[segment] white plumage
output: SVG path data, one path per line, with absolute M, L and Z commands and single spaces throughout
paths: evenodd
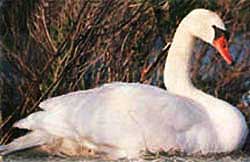
M 191 49 L 194 43 L 194 37 L 198 37 L 207 42 L 212 44 L 214 37 L 213 25 L 225 30 L 222 20 L 214 13 L 210 11 L 202 9 L 196 9 L 189 14 L 182 22 L 178 28 L 169 53 L 165 71 L 165 83 L 170 92 L 153 86 L 136 83 L 125 83 L 117 82 L 104 85 L 98 88 L 84 91 L 79 91 L 56 97 L 44 101 L 39 105 L 44 111 L 37 112 L 32 114 L 26 118 L 19 121 L 14 126 L 31 130 L 31 133 L 18 139 L 7 145 L 0 147 L 0 153 L 5 154 L 18 150 L 34 146 L 41 146 L 48 151 L 55 153 L 71 155 L 84 155 L 88 149 L 92 150 L 98 154 L 104 154 L 113 159 L 126 157 L 129 158 L 136 158 L 141 154 L 139 152 L 147 149 L 154 152 L 159 151 L 179 150 L 190 154 L 198 152 L 204 153 L 229 152 L 241 147 L 244 142 L 248 131 L 244 117 L 235 107 L 221 100 L 206 94 L 201 91 L 194 88 L 189 78 L 189 64 L 191 53 Z

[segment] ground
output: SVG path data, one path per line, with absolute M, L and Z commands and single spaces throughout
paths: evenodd
M 171 156 L 167 157 L 165 156 L 161 156 L 158 158 L 152 160 L 155 162 L 173 162 L 171 161 L 178 162 L 246 162 L 250 161 L 250 156 L 245 154 L 245 153 L 240 152 L 236 152 L 228 155 L 223 155 L 203 156 L 198 156 L 194 157 L 186 156 Z M 67 158 L 69 157 L 63 158 L 54 156 L 50 156 L 46 154 L 39 153 L 32 151 L 26 151 L 17 153 L 4 157 L 3 158 L 3 162 L 97 162 L 102 161 L 104 160 L 97 159 L 77 158 Z M 131 161 L 135 162 L 139 161 L 140 162 L 148 161 L 150 160 L 145 160 L 139 159 L 141 160 L 119 160 L 119 162 L 126 162 Z

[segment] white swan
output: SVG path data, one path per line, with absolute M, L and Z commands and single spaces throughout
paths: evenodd
M 247 136 L 248 130 L 245 119 L 238 109 L 226 102 L 204 93 L 193 86 L 190 80 L 189 73 L 189 63 L 195 38 L 195 36 L 216 47 L 225 60 L 231 65 L 232 59 L 229 53 L 225 36 L 225 28 L 221 19 L 213 12 L 203 9 L 195 9 L 183 19 L 178 28 L 174 37 L 172 45 L 169 51 L 164 74 L 165 76 L 164 80 L 167 87 L 168 91 L 153 86 L 136 83 L 111 83 L 95 89 L 75 92 L 49 99 L 41 103 L 40 106 L 44 111 L 37 112 L 18 122 L 13 126 L 32 130 L 31 133 L 17 139 L 9 144 L 0 147 L 1 154 L 4 155 L 17 150 L 36 146 L 40 146 L 52 152 L 60 153 L 70 155 L 79 155 L 84 154 L 85 148 L 90 149 L 97 153 L 105 154 L 113 159 L 125 157 L 130 158 L 135 158 L 139 156 L 141 151 L 147 149 L 151 151 L 166 151 L 178 149 L 189 154 L 200 152 L 203 154 L 222 152 L 229 152 L 241 147 Z

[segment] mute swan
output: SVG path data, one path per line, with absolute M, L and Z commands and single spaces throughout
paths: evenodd
M 248 130 L 245 119 L 238 109 L 226 102 L 209 95 L 195 88 L 190 81 L 189 72 L 189 63 L 194 43 L 196 37 L 210 44 L 216 48 L 228 64 L 232 64 L 232 58 L 229 53 L 227 45 L 226 34 L 224 24 L 217 14 L 211 11 L 203 9 L 195 9 L 182 20 L 175 34 L 167 59 L 164 74 L 164 82 L 168 89 L 168 91 L 152 86 L 138 83 L 122 83 L 118 82 L 107 84 L 90 90 L 73 92 L 68 94 L 48 99 L 42 102 L 39 106 L 44 110 L 32 114 L 26 118 L 17 122 L 14 126 L 19 128 L 30 129 L 30 133 L 13 141 L 10 144 L 1 146 L 0 151 L 2 155 L 15 151 L 36 146 L 40 146 L 55 153 L 60 153 L 68 155 L 82 155 L 85 149 L 89 149 L 98 154 L 103 154 L 113 159 L 122 158 L 137 158 L 142 150 L 159 151 L 179 150 L 191 154 L 199 152 L 203 154 L 211 153 L 228 152 L 232 151 L 241 147 L 247 136 Z

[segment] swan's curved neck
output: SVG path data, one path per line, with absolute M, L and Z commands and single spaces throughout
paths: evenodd
M 171 93 L 179 94 L 183 96 L 190 96 L 190 93 L 195 90 L 195 88 L 192 84 L 189 74 L 190 68 L 190 62 L 192 53 L 193 45 L 194 47 L 195 38 L 191 33 L 186 30 L 184 25 L 180 24 L 178 28 L 174 37 L 173 42 L 170 48 L 165 66 L 164 75 L 164 83 L 168 91 L 173 92 Z
M 185 27 L 185 24 L 180 24 L 178 28 L 174 37 L 173 42 L 169 50 L 164 73 L 164 82 L 166 87 L 168 91 L 174 94 L 180 95 L 191 99 L 201 106 L 207 113 L 214 125 L 216 130 L 218 131 L 218 139 L 225 145 L 222 145 L 225 150 L 231 150 L 237 147 L 242 139 L 244 141 L 247 131 L 247 127 L 244 118 L 238 109 L 225 102 L 207 94 L 195 88 L 192 83 L 190 77 L 190 64 L 193 46 L 194 46 L 195 38 Z M 228 133 L 233 130 L 235 132 L 228 136 Z

